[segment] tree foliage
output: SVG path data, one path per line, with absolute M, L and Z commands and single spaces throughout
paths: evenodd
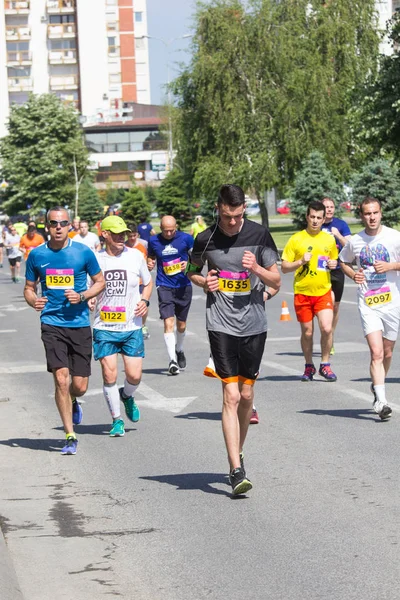
M 291 196 L 290 210 L 293 217 L 293 223 L 300 229 L 306 227 L 306 220 L 305 218 L 308 205 L 313 201 L 322 201 L 324 197 L 328 197 L 334 201 L 337 207 L 344 198 L 344 193 L 342 188 L 335 178 L 332 172 L 328 167 L 324 158 L 321 153 L 314 151 L 310 155 L 303 163 L 301 168 L 297 174 Z
M 125 221 L 139 223 L 141 216 L 148 220 L 152 209 L 150 204 L 146 201 L 145 196 L 141 188 L 140 189 L 133 180 L 132 186 L 129 190 L 125 192 L 125 195 L 121 205 L 122 218 L 123 217 Z
M 10 214 L 26 211 L 27 204 L 32 207 L 31 211 L 35 212 L 59 204 L 72 206 L 74 202 L 76 178 L 74 168 L 75 160 L 78 180 L 82 178 L 86 172 L 88 164 L 88 155 L 77 113 L 70 107 L 66 107 L 54 94 L 35 95 L 31 94 L 26 105 L 12 105 L 8 125 L 8 134 L 0 142 L 0 156 L 2 164 L 2 174 L 9 183 L 4 208 Z
M 353 201 L 356 205 L 356 214 L 359 215 L 359 211 L 358 207 L 362 200 L 367 197 L 372 197 L 378 199 L 382 204 L 382 222 L 387 225 L 392 227 L 400 222 L 400 178 L 397 170 L 385 159 L 375 159 L 363 167 L 354 177 L 352 181 L 352 197 Z
M 330 157 L 335 172 L 347 175 L 351 169 L 352 153 L 352 131 L 347 122 L 349 109 L 352 105 L 354 87 L 364 83 L 367 74 L 375 70 L 378 50 L 379 36 L 375 26 L 375 0 L 338 0 L 327 2 L 304 0 L 250 0 L 246 3 L 239 0 L 214 0 L 208 4 L 199 4 L 196 18 L 192 60 L 173 84 L 178 108 L 175 127 L 178 156 L 191 197 L 208 195 L 205 190 L 209 185 L 203 176 L 197 176 L 198 171 L 211 171 L 214 163 L 217 180 L 222 168 L 230 174 L 229 179 L 249 190 L 260 200 L 266 190 L 276 185 L 287 186 L 292 183 L 302 160 L 315 148 Z M 267 220 L 266 209 L 262 201 L 260 205 L 264 224 Z
M 78 213 L 81 220 L 86 220 L 91 227 L 99 220 L 103 218 L 104 214 L 104 205 L 96 189 L 91 180 L 88 177 L 83 180 L 79 190 L 79 198 Z
M 157 192 L 157 209 L 160 218 L 166 215 L 170 215 L 175 218 L 179 226 L 190 221 L 191 219 L 191 212 L 184 191 L 184 186 L 183 175 L 179 168 L 174 168 L 162 182 Z

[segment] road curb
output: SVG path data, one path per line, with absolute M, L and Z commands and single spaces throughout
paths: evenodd
M 19 585 L 16 573 L 4 536 L 2 529 L 0 527 L 0 581 L 1 597 L 5 600 L 24 600 L 24 598 Z

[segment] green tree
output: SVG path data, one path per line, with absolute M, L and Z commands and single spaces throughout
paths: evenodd
M 308 205 L 313 201 L 321 201 L 325 197 L 331 198 L 337 206 L 345 199 L 342 186 L 336 180 L 332 172 L 328 167 L 323 156 L 317 151 L 313 151 L 305 161 L 303 161 L 302 166 L 295 179 L 294 186 L 291 193 L 291 203 L 290 208 L 293 218 L 293 222 L 300 230 L 306 226 L 306 220 L 305 218 Z
M 175 218 L 179 226 L 183 224 L 188 223 L 191 219 L 191 213 L 189 205 L 184 193 L 184 186 L 183 175 L 179 168 L 174 168 L 162 182 L 157 192 L 157 209 L 160 218 L 166 215 L 170 215 Z
M 400 36 L 400 14 L 396 12 L 388 27 L 388 32 L 393 48 L 393 53 L 389 55 L 382 55 L 380 59 L 380 65 L 377 73 L 372 73 L 367 85 L 361 90 L 359 107 L 355 109 L 355 117 L 360 124 L 359 131 L 359 139 L 362 146 L 366 145 L 369 149 L 370 155 L 381 156 L 385 153 L 399 161 L 400 157 L 400 58 L 399 50 Z
M 146 200 L 143 191 L 132 181 L 132 186 L 129 190 L 125 192 L 121 207 L 122 216 L 125 221 L 139 223 L 141 217 L 145 217 L 147 221 L 151 212 L 151 205 Z
M 85 178 L 80 186 L 79 195 L 78 214 L 82 220 L 87 220 L 90 226 L 92 226 L 99 220 L 103 218 L 104 214 L 104 205 L 95 187 L 89 178 Z
M 221 163 L 230 175 L 229 180 L 239 184 L 247 191 L 251 190 L 259 200 L 264 225 L 269 219 L 262 199 L 266 190 L 276 185 L 286 187 L 292 183 L 303 159 L 314 149 L 318 149 L 330 157 L 335 172 L 348 175 L 351 168 L 353 133 L 347 122 L 349 109 L 352 105 L 354 87 L 364 82 L 367 74 L 375 69 L 378 52 L 379 36 L 376 27 L 375 0 L 338 0 L 322 3 L 316 0 L 249 0 L 246 5 L 238 0 L 215 0 L 208 4 L 199 4 L 196 18 L 192 60 L 173 84 L 178 109 L 175 114 L 175 145 L 189 196 L 207 196 L 203 183 L 208 186 L 204 177 L 196 177 L 204 162 L 213 179 L 212 168 L 214 163 L 217 180 Z
M 356 205 L 356 214 L 359 215 L 359 211 L 358 207 L 362 200 L 367 197 L 372 197 L 377 199 L 382 203 L 383 211 L 382 223 L 392 227 L 400 222 L 400 178 L 397 170 L 386 159 L 375 159 L 363 167 L 360 172 L 355 175 L 351 183 L 352 187 L 352 197 L 353 201 Z
M 86 172 L 88 164 L 88 154 L 78 116 L 72 107 L 66 107 L 54 94 L 35 95 L 31 94 L 24 105 L 12 105 L 8 126 L 8 134 L 0 142 L 0 154 L 3 175 L 9 183 L 4 209 L 11 214 L 25 211 L 28 204 L 32 207 L 32 212 L 37 212 L 41 209 L 46 209 L 58 204 L 74 206 L 76 191 L 76 182 L 80 183 Z

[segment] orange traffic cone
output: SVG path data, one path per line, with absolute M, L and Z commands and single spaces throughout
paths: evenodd
M 286 301 L 282 301 L 282 304 L 280 321 L 290 321 L 292 320 L 289 312 L 288 305 Z

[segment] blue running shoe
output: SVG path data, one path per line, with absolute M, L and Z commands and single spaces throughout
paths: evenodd
M 112 427 L 109 433 L 110 437 L 121 437 L 125 435 L 124 422 L 122 419 L 118 419 L 113 422 L 113 423 Z
M 65 444 L 61 451 L 62 456 L 63 455 L 75 455 L 77 451 L 77 447 L 78 441 L 77 439 L 71 436 L 70 435 L 67 439 Z
M 123 386 L 119 390 L 120 398 L 124 405 L 127 418 L 133 422 L 138 422 L 140 418 L 140 411 L 133 397 L 131 396 L 126 399 L 123 395 Z
M 79 425 L 82 421 L 83 416 L 83 412 L 81 406 L 77 400 L 75 398 L 72 403 L 72 408 L 73 424 L 75 425 Z

